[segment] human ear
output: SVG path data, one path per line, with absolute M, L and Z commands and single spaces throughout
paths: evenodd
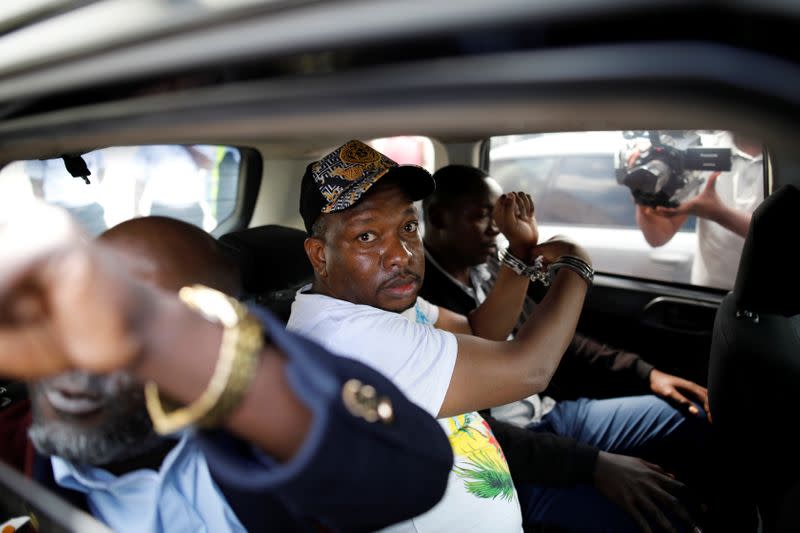
M 304 248 L 308 258 L 311 263 L 314 270 L 320 277 L 326 277 L 327 273 L 324 241 L 316 237 L 307 237 L 304 242 Z

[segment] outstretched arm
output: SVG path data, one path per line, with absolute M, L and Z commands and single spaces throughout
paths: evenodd
M 113 250 L 86 240 L 64 211 L 38 205 L 29 211 L 30 217 L 14 217 L 0 232 L 0 246 L 5 256 L 0 271 L 0 301 L 3 305 L 0 320 L 0 371 L 3 375 L 31 379 L 52 375 L 74 368 L 100 373 L 126 368 L 142 380 L 153 380 L 166 395 L 180 402 L 190 403 L 204 391 L 214 370 L 222 335 L 222 327 L 207 320 L 187 307 L 173 294 L 132 279 Z M 281 460 L 288 459 L 297 451 L 310 424 L 311 413 L 290 391 L 284 377 L 284 358 L 273 346 L 263 349 L 261 365 L 243 401 L 225 423 L 231 430 Z M 275 406 L 267 411 L 263 409 L 264 404 Z
M 661 206 L 654 208 L 637 205 L 636 212 L 636 218 L 645 238 L 650 245 L 655 247 L 663 245 L 670 240 L 683 224 L 689 215 L 693 215 L 710 220 L 720 225 L 742 237 L 746 237 L 752 215 L 746 212 L 741 212 L 726 205 L 716 192 L 716 182 L 721 172 L 715 172 L 710 175 L 701 194 L 675 208 L 669 208 Z
M 224 423 L 227 432 L 202 432 L 199 441 L 218 484 L 237 498 L 233 505 L 246 500 L 251 511 L 264 502 L 264 494 L 273 494 L 303 516 L 324 518 L 327 526 L 344 529 L 373 530 L 422 513 L 434 505 L 444 493 L 453 456 L 439 423 L 406 399 L 385 377 L 361 364 L 332 355 L 318 345 L 287 331 L 266 313 L 254 308 L 251 312 L 267 333 L 259 365 L 244 397 Z M 99 374 L 123 368 L 142 380 L 154 381 L 165 396 L 188 405 L 206 389 L 216 366 L 223 329 L 185 306 L 175 294 L 131 278 L 116 251 L 86 239 L 63 210 L 40 205 L 0 227 L 0 247 L 4 259 L 0 264 L 0 375 L 34 379 L 76 368 Z M 360 394 L 369 389 L 383 405 L 382 411 L 360 404 Z M 342 468 L 355 449 L 370 468 Z M 358 494 L 358 514 L 341 494 Z M 418 485 L 421 478 L 426 482 L 414 492 L 402 488 Z M 327 488 L 335 484 L 345 492 L 331 493 Z M 268 459 L 254 452 L 254 447 L 270 455 Z M 402 439 L 412 432 L 420 439 Z

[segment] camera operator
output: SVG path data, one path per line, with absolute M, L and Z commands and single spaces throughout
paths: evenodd
M 731 171 L 727 172 L 715 172 L 710 175 L 701 194 L 675 207 L 636 205 L 636 220 L 647 242 L 654 247 L 662 246 L 671 240 L 690 215 L 697 216 L 697 247 L 692 268 L 691 284 L 730 289 L 733 285 L 744 241 L 753 211 L 763 199 L 763 151 L 760 142 L 738 135 L 725 132 L 713 136 L 704 146 L 730 147 L 732 151 Z

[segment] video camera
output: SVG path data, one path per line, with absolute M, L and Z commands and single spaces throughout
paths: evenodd
M 619 154 L 616 169 L 617 182 L 630 188 L 636 204 L 647 206 L 676 207 L 696 194 L 706 179 L 699 174 L 704 171 L 729 171 L 731 167 L 731 149 L 702 147 L 701 136 L 695 132 L 673 131 L 626 131 L 623 136 L 630 141 Z M 648 146 L 645 139 L 649 139 Z

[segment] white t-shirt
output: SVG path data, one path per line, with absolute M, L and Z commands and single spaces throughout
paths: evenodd
M 438 317 L 438 308 L 419 297 L 414 307 L 400 314 L 308 292 L 310 285 L 299 290 L 286 328 L 312 338 L 334 353 L 365 363 L 387 376 L 415 403 L 435 416 L 439 411 L 449 386 L 457 354 L 457 344 L 455 335 L 432 327 Z M 505 457 L 489 426 L 476 411 L 439 420 L 450 441 L 454 454 L 454 464 L 445 494 L 440 502 L 429 511 L 410 520 L 391 526 L 384 531 L 394 533 L 404 532 L 425 533 L 438 531 L 455 532 L 518 532 L 522 530 L 520 506 Z
M 693 264 L 691 278 L 692 284 L 728 289 L 733 287 L 744 242 L 744 238 L 718 224 L 707 219 L 697 217 L 697 250 Z M 715 186 L 717 194 L 725 205 L 740 212 L 752 213 L 763 199 L 763 161 L 761 155 L 753 157 L 739 150 L 735 147 L 729 133 L 702 139 L 704 146 L 732 147 L 732 171 L 720 173 Z

